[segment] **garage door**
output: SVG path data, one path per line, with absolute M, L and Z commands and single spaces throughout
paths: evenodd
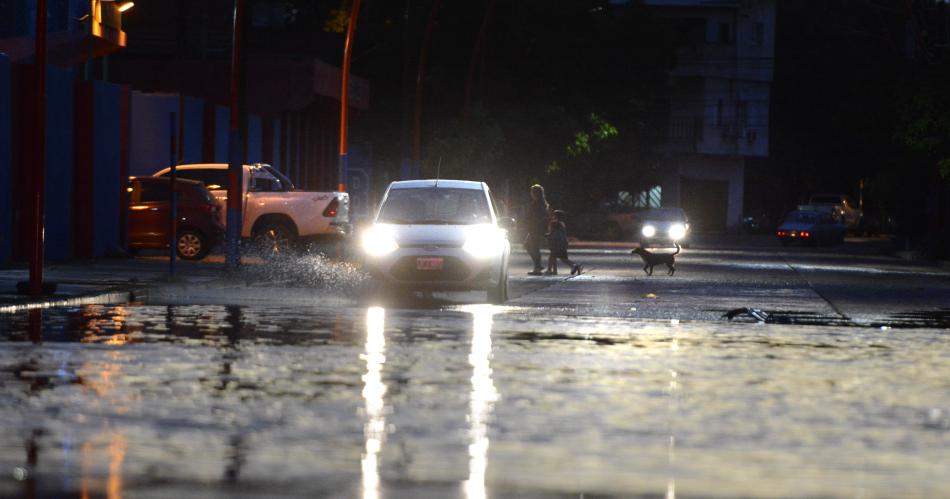
M 698 232 L 726 232 L 726 227 L 728 200 L 728 181 L 704 180 L 681 178 L 681 206 L 685 211 L 690 220 L 691 230 Z

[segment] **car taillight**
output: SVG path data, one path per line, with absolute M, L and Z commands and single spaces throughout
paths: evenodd
M 810 233 L 808 232 L 800 232 L 800 236 L 806 238 L 810 237 Z
M 786 234 L 787 233 L 783 231 L 779 231 L 775 234 L 780 237 L 784 237 Z
M 336 217 L 338 210 L 339 203 L 338 198 L 334 197 L 328 205 L 323 212 L 323 216 L 331 218 Z

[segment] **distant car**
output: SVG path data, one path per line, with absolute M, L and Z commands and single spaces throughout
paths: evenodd
M 777 227 L 776 235 L 783 245 L 797 243 L 818 245 L 825 244 L 837 244 L 843 242 L 847 228 L 844 224 L 836 220 L 830 212 L 822 210 L 794 210 L 787 215 L 784 222 Z
M 821 209 L 830 210 L 834 218 L 842 220 L 846 224 L 848 229 L 854 230 L 858 230 L 863 222 L 863 212 L 847 195 L 841 194 L 814 194 L 809 199 L 808 205 L 810 209 Z
M 629 210 L 624 211 L 605 208 L 599 208 L 594 210 L 581 213 L 570 217 L 568 228 L 570 235 L 585 239 L 594 240 L 615 241 L 627 239 L 634 239 L 636 235 L 636 212 Z
M 639 239 L 640 247 L 657 246 L 672 246 L 676 244 L 683 246 L 688 246 L 689 242 L 690 228 L 687 216 L 681 208 L 675 207 L 664 207 L 662 208 L 653 208 L 642 211 L 639 215 L 640 224 Z
M 488 186 L 482 182 L 451 180 L 417 180 L 392 182 L 386 190 L 373 225 L 362 232 L 361 239 L 366 267 L 374 277 L 390 285 L 415 290 L 486 290 L 489 302 L 506 302 L 508 294 L 508 270 L 510 247 L 506 230 L 512 221 L 500 218 Z
M 201 182 L 183 179 L 177 179 L 175 187 L 177 198 L 176 206 L 178 217 L 175 247 L 177 255 L 183 259 L 196 260 L 204 258 L 212 248 L 222 240 L 225 229 L 219 218 L 219 206 L 216 200 Z M 129 181 L 128 232 L 128 242 L 130 250 L 168 248 L 170 228 L 170 179 L 153 177 L 131 177 Z

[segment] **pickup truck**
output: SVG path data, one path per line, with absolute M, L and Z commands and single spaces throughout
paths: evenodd
M 810 198 L 807 206 L 812 207 L 811 209 L 822 209 L 830 211 L 835 218 L 843 223 L 851 230 L 858 230 L 863 222 L 863 215 L 862 210 L 858 208 L 848 196 L 843 194 L 814 194 Z
M 288 250 L 297 243 L 309 240 L 319 242 L 337 240 L 350 235 L 349 212 L 350 201 L 348 193 L 331 191 L 321 192 L 296 190 L 292 182 L 280 172 L 268 164 L 244 165 L 242 193 L 244 193 L 242 238 L 249 239 L 267 253 L 281 253 Z M 176 167 L 176 175 L 181 178 L 203 182 L 221 206 L 222 223 L 226 223 L 228 173 L 228 164 L 185 164 Z M 170 167 L 156 172 L 153 176 L 161 177 L 170 175 Z

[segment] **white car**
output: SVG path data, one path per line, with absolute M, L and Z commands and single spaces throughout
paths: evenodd
M 510 245 L 506 234 L 510 219 L 501 219 L 488 186 L 482 182 L 454 180 L 415 180 L 392 182 L 387 189 L 373 224 L 362 233 L 361 240 L 366 267 L 372 275 L 390 285 L 413 290 L 486 290 L 489 302 L 500 303 L 507 300 Z
M 685 213 L 680 207 L 664 207 L 662 208 L 653 208 L 643 211 L 639 217 L 641 221 L 639 241 L 641 247 L 656 246 L 670 246 L 675 245 L 688 246 L 690 226 Z

